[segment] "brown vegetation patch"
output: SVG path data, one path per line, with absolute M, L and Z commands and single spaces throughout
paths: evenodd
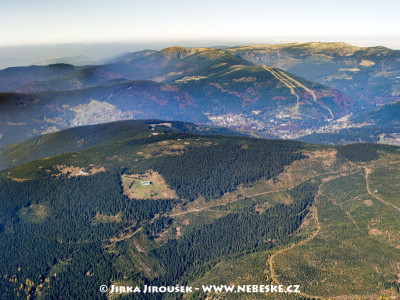
M 358 64 L 361 66 L 365 67 L 369 67 L 375 65 L 375 62 L 367 60 L 363 60 Z
M 133 244 L 134 244 L 137 251 L 140 252 L 144 253 L 145 251 L 145 249 L 141 246 L 137 240 L 133 240 Z
M 87 171 L 91 174 L 96 174 L 102 172 L 106 172 L 106 169 L 103 167 L 93 167 L 91 168 Z
M 151 126 L 154 131 L 155 126 L 162 126 L 171 127 L 172 125 L 172 123 L 170 123 L 164 122 L 166 123 L 153 124 L 149 124 L 149 126 Z
M 183 153 L 186 144 L 182 143 L 181 144 L 179 139 L 176 143 L 176 141 L 163 141 L 159 142 L 149 145 L 141 151 L 137 152 L 137 154 L 142 156 L 146 158 L 155 157 L 166 155 L 179 155 Z
M 318 215 L 317 210 L 315 205 L 314 205 L 312 206 L 311 206 L 310 210 L 306 217 L 303 219 L 301 224 L 299 228 L 292 234 L 297 235 L 301 233 L 307 233 L 315 232 L 318 228 Z
M 145 153 L 141 151 L 139 152 L 137 152 L 137 154 L 145 157 L 145 158 L 149 158 L 153 156 L 149 153 Z
M 9 176 L 6 177 L 14 181 L 21 182 L 32 180 L 31 178 L 17 178 Z
M 227 65 L 227 63 L 222 63 L 215 65 L 211 66 L 211 68 L 219 68 L 219 67 Z
M 152 170 L 148 170 L 143 174 L 135 174 L 129 175 L 125 174 L 121 176 L 123 190 L 123 194 L 127 196 L 130 199 L 150 199 L 154 200 L 163 199 L 176 199 L 178 198 L 174 190 L 171 190 L 166 183 L 164 178 L 159 173 Z M 150 182 L 150 185 L 143 185 L 143 182 Z
M 306 151 L 303 153 L 306 155 L 311 159 L 314 159 L 319 161 L 325 165 L 330 167 L 331 166 L 336 162 L 337 158 L 337 150 L 333 149 L 331 150 L 325 150 L 308 152 Z
M 177 237 L 181 237 L 182 235 L 181 231 L 181 227 L 177 227 L 176 230 L 176 235 Z
M 368 206 L 372 206 L 373 204 L 372 200 L 366 200 L 365 199 L 364 204 Z
M 305 151 L 301 152 L 308 157 L 303 159 L 298 160 L 287 166 L 285 166 L 284 172 L 273 178 L 267 181 L 270 187 L 275 189 L 277 188 L 279 189 L 287 187 L 292 187 L 308 179 L 319 175 L 324 172 L 330 172 L 336 167 L 335 165 L 337 161 L 337 150 L 333 149 L 328 150 L 312 151 Z M 342 168 L 345 170 L 345 167 Z
M 186 83 L 190 81 L 197 81 L 208 78 L 208 76 L 186 76 L 180 79 L 176 80 L 176 82 Z
M 115 155 L 111 157 L 106 157 L 106 158 L 108 161 L 117 159 L 119 162 L 123 162 L 124 160 L 124 159 L 119 157 L 118 155 Z
M 371 228 L 369 231 L 369 234 L 375 236 L 380 236 L 384 233 L 380 230 L 375 228 Z
M 49 214 L 48 208 L 44 205 L 40 204 L 33 204 L 28 207 L 21 208 L 17 213 L 17 214 L 22 220 L 33 223 L 40 223 L 44 221 L 45 221 Z
M 96 174 L 97 173 L 104 172 L 107 170 L 103 167 L 95 167 L 93 166 L 87 169 L 81 167 L 77 167 L 64 165 L 56 165 L 55 168 L 59 170 L 62 174 L 67 175 L 68 179 L 69 178 L 76 176 L 88 176 Z
M 123 221 L 122 220 L 122 214 L 118 213 L 117 215 L 104 215 L 97 213 L 95 217 L 93 218 L 92 222 L 94 225 L 99 224 L 115 223 Z
M 70 178 L 73 176 L 79 176 L 80 173 L 83 172 L 84 168 L 70 166 L 62 165 L 56 165 L 55 168 L 59 170 L 61 173 L 62 174 L 67 175 L 69 179 Z
M 258 80 L 254 77 L 242 77 L 238 79 L 233 79 L 234 82 L 252 82 Z

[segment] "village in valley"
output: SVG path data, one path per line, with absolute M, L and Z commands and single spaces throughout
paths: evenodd
M 370 124 L 365 123 L 361 124 L 354 124 L 349 119 L 350 115 L 335 120 L 329 119 L 325 120 L 325 124 L 321 126 L 309 126 L 309 123 L 304 124 L 303 128 L 299 128 L 297 121 L 295 126 L 293 120 L 298 121 L 296 116 L 289 113 L 285 113 L 281 112 L 277 114 L 264 115 L 259 113 L 261 111 L 253 111 L 249 114 L 238 114 L 232 113 L 221 115 L 209 115 L 207 116 L 214 126 L 219 126 L 226 127 L 249 133 L 255 136 L 262 137 L 276 137 L 284 139 L 295 139 L 307 135 L 315 133 L 334 133 L 339 131 L 339 130 L 351 128 L 359 128 Z

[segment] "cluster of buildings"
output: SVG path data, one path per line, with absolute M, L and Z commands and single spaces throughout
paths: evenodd
M 345 129 L 365 126 L 365 124 L 355 124 L 349 121 L 349 115 L 337 120 L 330 119 L 326 120 L 327 124 L 320 127 L 316 127 L 312 125 L 308 126 L 304 124 L 294 121 L 291 114 L 282 112 L 275 115 L 270 115 L 267 117 L 260 115 L 260 111 L 254 111 L 248 114 L 238 114 L 210 115 L 206 116 L 212 121 L 213 125 L 237 129 L 249 132 L 256 136 L 262 136 L 267 133 L 270 136 L 276 136 L 283 139 L 295 139 L 307 135 L 315 133 L 333 133 Z

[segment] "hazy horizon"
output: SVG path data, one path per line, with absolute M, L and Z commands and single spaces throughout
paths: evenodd
M 291 0 L 276 1 L 268 0 L 251 0 L 244 3 L 237 0 L 222 0 L 218 1 L 206 0 L 199 2 L 179 0 L 168 1 L 154 0 L 150 2 L 125 0 L 111 2 L 106 0 L 69 1 L 65 2 L 46 0 L 19 0 L 2 3 L 0 14 L 0 54 L 0 68 L 38 63 L 62 57 L 87 56 L 87 63 L 95 63 L 107 58 L 126 52 L 132 52 L 149 48 L 156 50 L 172 46 L 194 47 L 199 46 L 233 46 L 247 44 L 270 44 L 300 42 L 344 42 L 357 46 L 382 46 L 394 49 L 400 49 L 400 25 L 397 14 L 400 9 L 400 1 L 384 0 L 378 2 L 374 0 L 340 0 L 330 1 L 308 0 L 301 1 Z
M 279 43 L 285 40 L 296 41 L 312 40 L 356 42 L 360 41 L 400 49 L 400 28 L 397 13 L 400 9 L 400 2 L 393 0 L 376 1 L 372 0 L 341 0 L 329 1 L 307 0 L 302 1 L 288 0 L 279 1 L 263 0 L 250 0 L 245 3 L 237 0 L 222 0 L 218 1 L 206 0 L 198 2 L 180 0 L 168 1 L 155 0 L 150 2 L 123 0 L 111 2 L 106 0 L 91 0 L 83 1 L 73 0 L 66 2 L 43 0 L 32 1 L 26 0 L 2 2 L 2 9 L 0 13 L 0 28 L 8 29 L 0 32 L 0 47 L 9 46 L 80 43 L 132 43 L 151 44 L 157 41 L 164 43 L 175 41 L 218 41 L 222 43 L 269 43 L 274 40 Z
M 147 49 L 158 50 L 173 46 L 190 47 L 229 47 L 252 44 L 272 44 L 295 43 L 320 42 L 344 42 L 355 46 L 364 47 L 384 46 L 396 50 L 400 49 L 400 45 L 396 49 L 396 44 L 387 39 L 378 40 L 370 39 L 354 38 L 349 40 L 337 38 L 338 39 L 314 39 L 305 37 L 303 38 L 292 38 L 288 38 L 257 40 L 229 41 L 219 41 L 217 40 L 203 41 L 188 40 L 133 42 L 76 43 L 69 43 L 37 44 L 9 46 L 0 46 L 0 69 L 15 66 L 24 66 L 49 62 L 63 58 L 72 58 L 80 56 L 82 64 L 92 64 L 101 63 L 105 60 L 124 53 L 139 51 Z

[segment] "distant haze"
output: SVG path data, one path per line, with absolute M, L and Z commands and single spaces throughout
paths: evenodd
M 139 51 L 145 49 L 160 50 L 164 48 L 173 46 L 194 47 L 229 47 L 247 44 L 269 44 L 316 41 L 327 42 L 335 42 L 342 41 L 357 46 L 385 46 L 392 49 L 399 49 L 397 42 L 391 39 L 366 39 L 354 38 L 342 40 L 339 38 L 325 39 L 320 39 L 292 37 L 287 38 L 256 40 L 228 41 L 194 41 L 184 40 L 158 42 L 136 43 L 81 43 L 59 44 L 28 45 L 0 47 L 0 69 L 16 66 L 26 66 L 36 64 L 47 64 L 59 62 L 77 65 L 100 64 L 108 59 L 123 53 Z
M 0 15 L 0 68 L 11 66 L 35 64 L 59 58 L 69 58 L 82 64 L 91 63 L 125 52 L 131 52 L 149 48 L 156 50 L 171 46 L 195 47 L 200 46 L 230 46 L 246 44 L 266 44 L 315 41 L 328 42 L 340 41 L 359 46 L 384 46 L 394 49 L 400 49 L 400 23 L 397 15 L 400 10 L 400 0 L 337 0 L 333 1 L 307 0 L 300 1 L 296 0 L 250 0 L 245 2 L 236 0 L 202 1 L 175 0 L 169 1 L 154 0 L 150 1 L 124 0 L 117 1 L 99 0 L 75 0 L 65 1 L 43 0 L 19 0 L 17 1 L 2 1 Z M 87 60 L 80 58 L 74 56 L 86 56 Z
M 324 1 L 316 0 L 251 0 L 247 1 L 229 0 L 207 0 L 199 1 L 177 0 L 168 1 L 160 0 L 145 1 L 131 0 L 110 1 L 106 0 L 75 0 L 65 1 L 43 0 L 18 0 L 16 1 L 2 1 L 0 15 L 0 46 L 40 44 L 119 42 L 129 43 L 134 42 L 147 43 L 175 41 L 188 41 L 199 40 L 227 42 L 249 42 L 266 43 L 272 40 L 279 42 L 289 38 L 295 41 L 308 37 L 308 41 L 331 40 L 350 42 L 355 38 L 395 48 L 400 48 L 398 12 L 400 11 L 400 0 L 328 0 Z

